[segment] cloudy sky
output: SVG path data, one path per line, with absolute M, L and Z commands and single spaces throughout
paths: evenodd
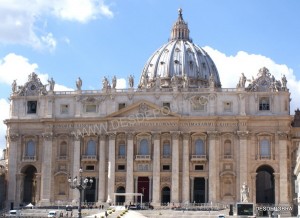
M 83 89 L 92 90 L 101 88 L 101 80 L 106 75 L 111 81 L 112 75 L 116 75 L 119 80 L 118 84 L 121 88 L 126 86 L 125 80 L 131 74 L 138 79 L 145 63 L 152 53 L 168 40 L 173 23 L 177 20 L 178 8 L 183 8 L 183 18 L 189 23 L 190 35 L 194 43 L 204 48 L 214 60 L 219 72 L 223 88 L 235 88 L 239 77 L 242 72 L 249 78 L 257 75 L 259 68 L 266 66 L 278 81 L 284 73 L 287 78 L 292 100 L 291 105 L 291 115 L 300 104 L 300 23 L 299 19 L 300 9 L 300 1 L 292 0 L 194 0 L 21 0 L 0 0 L 0 96 L 1 120 L 8 118 L 9 102 L 12 80 L 17 79 L 18 86 L 24 84 L 31 72 L 36 72 L 43 83 L 47 83 L 47 79 L 52 77 L 56 82 L 55 90 L 71 90 L 75 88 L 75 80 L 80 76 L 83 81 Z M 5 126 L 1 121 L 0 126 L 0 148 L 5 148 Z

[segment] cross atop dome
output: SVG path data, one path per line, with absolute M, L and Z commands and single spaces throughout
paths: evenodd
M 188 24 L 183 20 L 182 11 L 182 10 L 180 7 L 178 10 L 178 18 L 176 22 L 174 24 L 171 32 L 171 36 L 170 41 L 174 40 L 183 39 L 181 40 L 186 40 L 190 41 L 189 34 Z

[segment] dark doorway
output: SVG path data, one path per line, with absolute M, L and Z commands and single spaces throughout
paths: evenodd
M 197 177 L 195 178 L 194 179 L 194 202 L 197 203 L 205 203 L 205 179 L 202 177 Z
M 125 201 L 125 196 L 118 196 L 117 194 L 116 199 L 116 204 L 119 205 L 123 205 Z M 118 187 L 117 189 L 117 193 L 125 193 L 125 188 L 121 186 L 122 187 Z
M 88 185 L 91 185 L 91 188 L 85 189 L 84 194 L 84 201 L 89 203 L 94 202 L 95 202 L 96 192 L 96 178 L 93 177 L 92 180 L 93 178 L 93 182 L 92 184 L 88 183 Z M 88 179 L 90 179 L 89 177 Z
M 165 187 L 162 189 L 161 202 L 162 203 L 169 203 L 170 201 L 170 189 L 169 187 Z
M 23 173 L 25 174 L 24 178 L 23 193 L 23 202 L 26 203 L 35 203 L 36 185 L 36 175 L 35 175 L 37 171 L 35 167 L 31 165 L 30 167 L 29 165 Z
M 137 192 L 143 194 L 143 202 L 149 202 L 149 178 L 147 177 L 138 177 L 138 188 Z M 140 202 L 140 197 L 138 197 L 138 202 Z
M 273 168 L 267 165 L 263 165 L 258 168 L 256 172 L 257 173 L 256 178 L 256 203 L 263 203 L 274 204 L 275 202 L 275 193 L 274 174 L 273 176 L 274 171 Z

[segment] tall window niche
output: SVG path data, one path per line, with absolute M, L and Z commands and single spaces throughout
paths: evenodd
M 83 148 L 82 153 L 82 160 L 91 160 L 89 161 L 97 160 L 97 153 L 98 141 L 96 136 L 92 137 L 85 137 L 84 140 Z
M 234 158 L 234 136 L 231 134 L 227 133 L 223 135 L 222 136 L 222 143 L 220 147 L 221 149 L 220 154 L 222 154 L 224 160 L 229 160 Z
M 142 133 L 138 135 L 137 134 L 136 143 L 137 141 L 136 148 L 136 160 L 151 160 L 152 146 L 151 135 L 147 133 Z
M 194 161 L 207 161 L 207 156 L 208 152 L 207 147 L 207 137 L 205 134 L 201 133 L 196 133 L 191 136 L 192 140 L 192 151 L 191 160 Z
M 66 160 L 68 156 L 69 150 L 68 152 L 69 144 L 68 142 L 69 140 L 67 135 L 61 135 L 58 137 L 57 146 L 57 156 L 59 160 Z
M 170 158 L 171 156 L 172 151 L 171 146 L 171 137 L 169 133 L 164 133 L 163 135 L 162 133 L 161 142 L 161 157 L 164 158 Z
M 274 138 L 272 134 L 266 133 L 262 133 L 257 135 L 257 142 L 256 151 L 257 159 L 262 160 L 273 160 L 275 156 L 274 142 Z
M 126 157 L 126 155 L 127 151 L 126 153 L 127 148 L 126 143 L 126 138 L 124 133 L 121 133 L 117 135 L 116 142 L 116 152 L 118 159 L 124 159 L 125 161 Z
M 22 145 L 23 149 L 23 153 L 22 157 L 23 161 L 35 161 L 37 160 L 38 148 L 38 140 L 37 136 L 27 136 L 23 138 L 23 142 Z

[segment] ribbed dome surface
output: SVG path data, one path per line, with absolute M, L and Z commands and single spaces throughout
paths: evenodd
M 171 34 L 171 37 L 168 43 L 164 44 L 161 48 L 154 52 L 147 62 L 143 70 L 140 80 L 140 87 L 149 88 L 156 84 L 156 80 L 159 78 L 161 87 L 170 87 L 172 78 L 176 77 L 179 84 L 182 84 L 184 80 L 188 82 L 188 87 L 208 87 L 209 79 L 212 75 L 214 79 L 214 83 L 216 87 L 221 87 L 218 71 L 213 61 L 207 53 L 201 48 L 193 43 L 189 36 L 189 31 L 187 23 L 185 23 L 182 17 L 182 11 L 180 8 L 179 11 L 178 20 L 174 23 Z

